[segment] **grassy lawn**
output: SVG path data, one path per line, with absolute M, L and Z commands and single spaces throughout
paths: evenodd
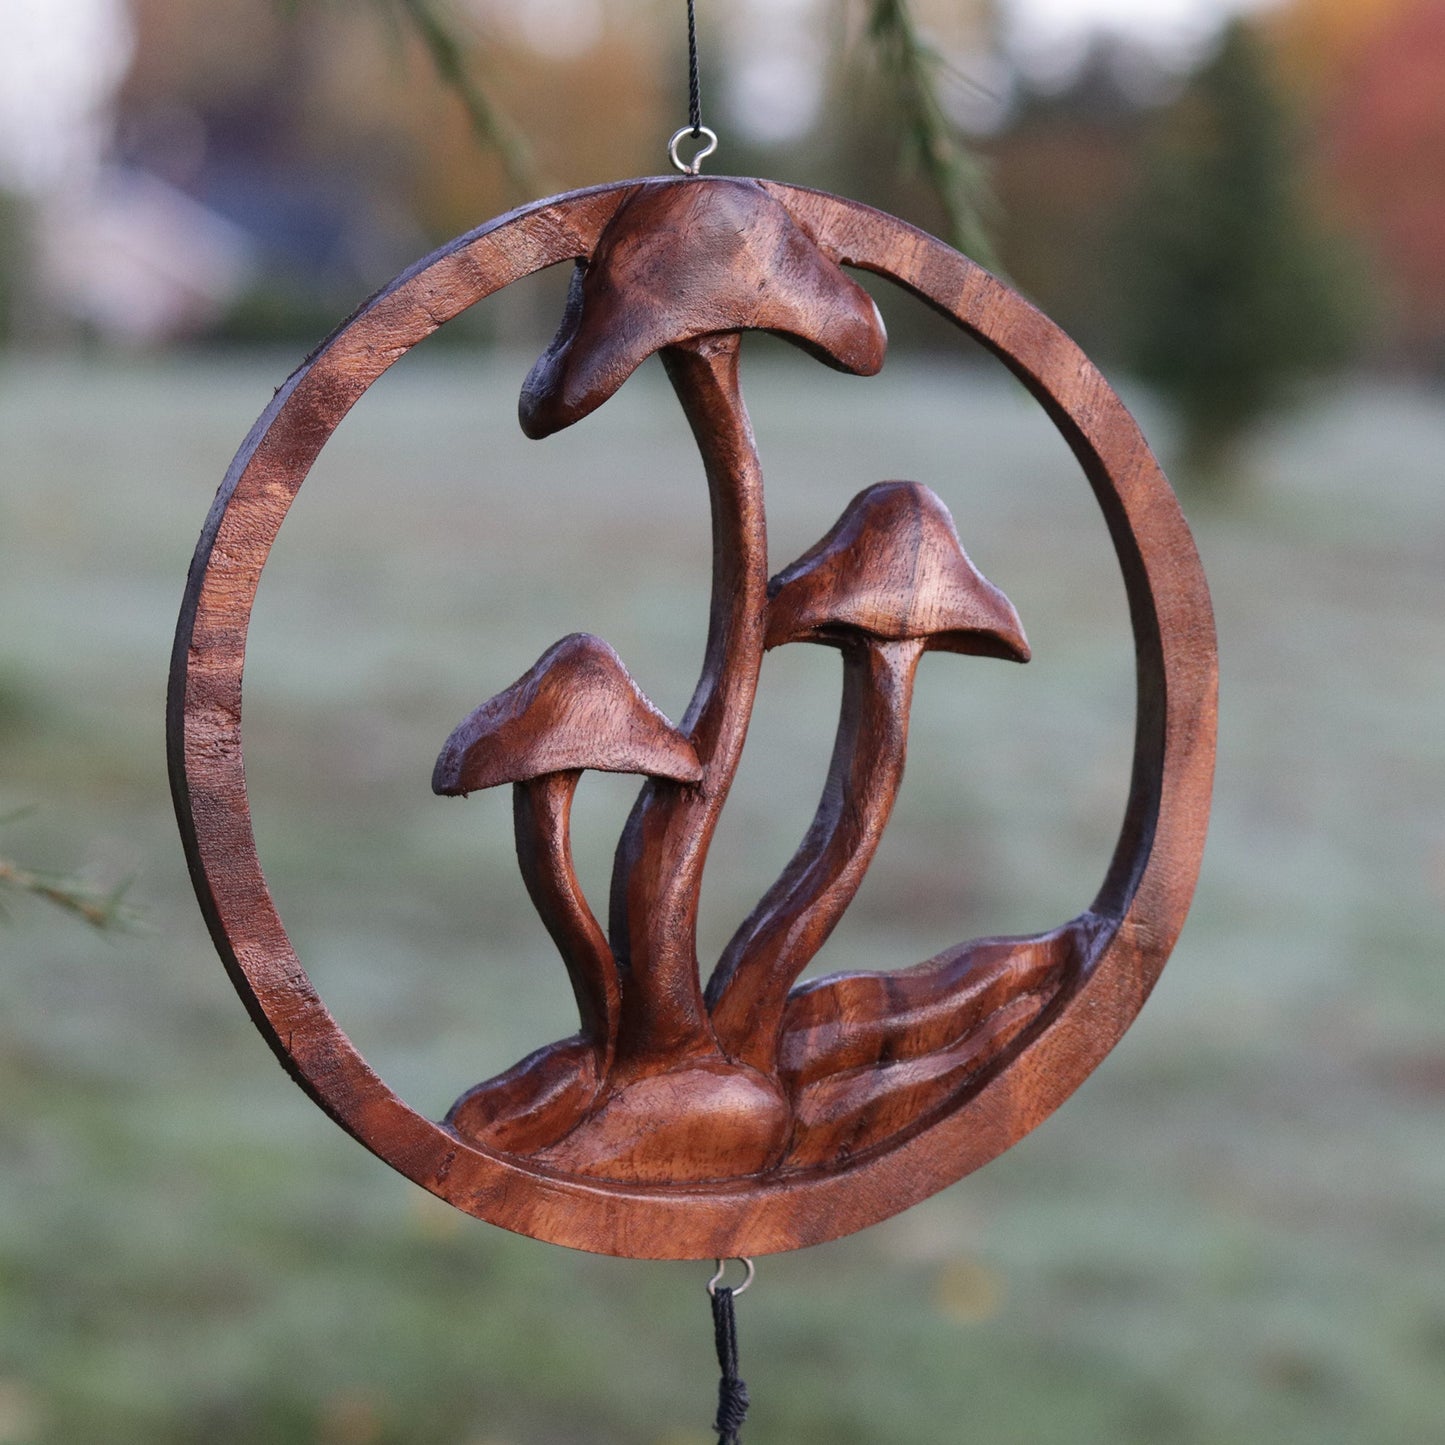
M 995 1164 L 889 1224 L 809 1253 L 767 1260 L 740 1311 L 751 1445 L 1015 1441 L 1032 1445 L 1428 1445 L 1445 1416 L 1445 639 L 1440 598 L 1445 541 L 1445 411 L 1438 396 L 1361 385 L 1262 437 L 1238 496 L 1190 506 L 1218 609 L 1224 670 L 1216 820 L 1193 918 L 1154 998 L 1118 1050 L 1059 1114 Z M 288 362 L 255 359 L 117 363 L 11 360 L 0 371 L 0 813 L 37 809 L 0 831 L 0 852 L 111 882 L 132 875 L 143 927 L 109 939 L 23 903 L 0 930 L 0 1445 L 706 1445 L 716 1382 L 701 1268 L 571 1255 L 453 1214 L 345 1139 L 275 1067 L 216 962 L 188 886 L 165 783 L 161 713 L 169 645 L 188 559 L 216 483 Z M 525 442 L 512 419 L 527 356 L 408 358 L 346 421 L 296 504 L 261 590 L 247 674 L 247 759 L 262 859 L 303 961 L 342 1025 L 403 1098 L 438 1116 L 462 1089 L 570 1028 L 566 979 L 515 875 L 507 797 L 432 798 L 431 763 L 453 724 L 570 630 L 598 632 L 674 719 L 691 691 L 705 628 L 708 530 L 698 459 L 653 363 L 591 420 L 543 444 Z M 990 370 L 897 364 L 865 383 L 759 342 L 745 379 L 769 479 L 773 567 L 811 546 L 861 486 L 891 476 L 925 481 L 945 497 L 973 559 L 1016 603 L 1036 653 L 1029 668 L 939 654 L 924 661 L 905 793 L 873 874 L 815 970 L 907 964 L 965 936 L 1048 927 L 1089 902 L 1122 814 L 1132 712 L 1131 642 L 1104 526 L 1062 443 L 1013 385 Z M 826 767 L 839 690 L 835 654 L 798 646 L 769 656 L 749 751 L 709 867 L 702 945 L 714 955 L 802 834 Z M 589 777 L 578 800 L 578 866 L 597 900 L 634 783 Z

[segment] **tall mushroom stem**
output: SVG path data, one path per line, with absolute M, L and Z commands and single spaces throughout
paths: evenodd
M 707 851 L 742 753 L 764 653 L 767 576 L 766 537 L 761 468 L 739 385 L 739 335 L 712 335 L 666 348 L 660 354 L 702 454 L 710 492 L 713 530 L 713 576 L 708 638 L 701 677 L 680 727 L 696 749 L 704 774 L 695 786 L 654 779 L 645 785 L 619 843 L 613 877 L 610 931 L 613 951 L 624 977 L 618 1060 L 621 1067 L 718 1053 L 702 992 L 696 950 L 698 898 Z
M 621 994 L 617 966 L 601 926 L 584 898 L 575 873 L 570 844 L 570 811 L 582 770 L 573 769 L 525 780 L 514 785 L 514 819 L 518 860 L 526 889 L 565 963 L 576 999 L 583 1034 L 597 1049 L 599 1078 L 610 1067 L 617 1034 Z
M 785 870 L 731 939 L 706 989 L 714 1028 L 723 1051 L 767 1073 L 776 1071 L 785 1008 L 791 986 L 830 935 L 857 893 L 886 827 L 902 780 L 914 677 L 926 640 L 916 637 L 886 643 L 862 634 L 844 644 L 844 690 L 839 725 L 823 794 L 809 830 Z

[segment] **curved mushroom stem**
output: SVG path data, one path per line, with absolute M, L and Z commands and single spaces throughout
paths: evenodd
M 864 636 L 844 647 L 844 690 L 839 726 L 821 801 L 806 836 L 781 876 L 734 935 L 709 983 L 707 993 L 717 1038 L 726 1053 L 769 1074 L 777 1069 L 782 1025 L 790 987 L 826 940 L 851 903 L 876 852 L 894 804 L 903 775 L 910 705 L 917 665 L 925 646 L 924 638 L 882 642 Z
M 531 899 L 564 960 L 576 998 L 583 1036 L 597 1047 L 599 1078 L 611 1065 L 618 1031 L 621 996 L 618 969 L 601 927 L 582 894 L 574 869 L 570 844 L 570 810 L 582 770 L 574 769 L 537 777 L 514 785 L 513 800 L 516 847 L 521 873 Z
M 748 727 L 764 650 L 767 574 L 766 539 L 761 470 L 738 379 L 739 336 L 732 332 L 665 348 L 660 354 L 701 451 L 710 492 L 713 528 L 713 579 L 708 638 L 702 674 L 680 728 L 693 744 L 704 771 L 700 784 L 686 785 L 655 778 L 644 787 L 619 843 L 613 876 L 610 929 L 613 950 L 624 978 L 618 1061 L 626 1067 L 718 1052 L 699 980 L 696 946 L 698 897 L 707 850 L 736 771 Z

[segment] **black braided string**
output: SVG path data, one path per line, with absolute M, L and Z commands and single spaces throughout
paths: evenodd
M 719 1445 L 736 1445 L 750 1403 L 746 1384 L 737 1376 L 738 1349 L 732 1288 L 718 1286 L 711 1295 L 717 1353 L 721 1372 L 718 1409 L 714 1427 L 719 1436 Z
M 687 0 L 689 63 L 689 112 L 690 132 L 694 139 L 701 136 L 701 100 L 695 6 L 695 0 Z

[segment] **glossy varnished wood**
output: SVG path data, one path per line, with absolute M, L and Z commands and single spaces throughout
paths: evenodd
M 769 584 L 767 645 L 812 641 L 838 647 L 844 656 L 844 687 L 837 737 L 822 799 L 807 836 L 783 873 L 729 943 L 707 990 L 717 1035 L 726 1051 L 770 1073 L 777 1072 L 787 991 L 822 946 L 854 897 L 881 840 L 902 780 L 913 682 L 922 653 L 931 649 L 1028 660 L 1029 650 L 1018 616 L 1006 597 L 979 574 L 964 553 L 945 507 L 929 490 L 915 484 L 892 481 L 861 492 L 822 541 Z M 889 1046 L 881 1041 L 874 1063 L 889 1056 Z M 860 1136 L 853 1146 L 866 1147 L 879 1140 Z M 789 1157 L 807 1144 L 799 1138 Z
M 772 183 L 690 179 L 629 183 L 547 201 L 501 219 L 427 259 L 363 307 L 283 387 L 232 465 L 200 541 L 177 636 L 169 711 L 173 790 L 199 898 L 230 975 L 283 1063 L 321 1106 L 384 1160 L 463 1210 L 542 1239 L 612 1253 L 676 1258 L 766 1253 L 839 1236 L 897 1212 L 992 1158 L 1056 1109 L 1117 1041 L 1148 995 L 1183 923 L 1203 848 L 1213 757 L 1216 664 L 1208 596 L 1186 525 L 1134 422 L 1076 346 L 1013 292 L 940 242 L 861 205 Z M 254 849 L 241 760 L 241 679 L 251 602 L 270 544 L 317 452 L 365 387 L 445 320 L 513 280 L 556 262 L 579 262 L 559 335 L 523 385 L 522 425 L 537 437 L 584 419 L 652 352 L 660 353 L 701 450 L 714 520 L 713 604 L 701 680 L 675 729 L 637 690 L 621 661 L 598 639 L 571 637 L 457 727 L 439 757 L 434 784 L 444 794 L 511 784 L 522 874 L 574 984 L 580 1030 L 463 1094 L 441 1124 L 417 1115 L 374 1075 L 317 999 L 275 913 Z M 784 334 L 829 364 L 870 375 L 883 363 L 882 325 L 845 264 L 890 277 L 989 346 L 1046 407 L 1078 456 L 1110 526 L 1128 592 L 1138 657 L 1139 703 L 1131 797 L 1113 861 L 1092 909 L 1046 936 L 966 942 L 924 964 L 792 985 L 862 881 L 902 778 L 912 677 L 926 653 L 1026 660 L 1023 626 L 1002 593 L 972 568 L 938 499 L 911 482 L 868 488 L 815 548 L 768 584 L 761 467 L 742 400 L 738 332 L 759 328 Z M 704 990 L 696 947 L 696 902 L 708 846 L 742 751 L 763 649 L 800 641 L 836 646 L 844 668 L 838 739 L 819 813 L 791 864 L 736 934 Z M 567 836 L 571 797 L 586 768 L 639 772 L 646 781 L 619 849 L 607 930 L 577 887 Z
M 589 1071 L 599 1083 L 614 1066 L 623 995 L 616 960 L 576 878 L 570 847 L 570 808 L 583 770 L 631 773 L 689 784 L 700 782 L 704 771 L 692 744 L 644 697 L 613 650 L 602 639 L 576 633 L 555 645 L 519 681 L 472 712 L 446 741 L 433 772 L 433 791 L 445 796 L 462 796 L 479 789 L 513 783 L 516 850 L 527 891 L 566 964 L 578 1004 L 583 1036 L 597 1051 Z M 497 1119 L 507 1124 L 526 1099 L 513 1099 L 511 1083 L 498 1089 L 506 1100 Z M 483 1098 L 472 1098 L 467 1118 L 483 1110 Z

